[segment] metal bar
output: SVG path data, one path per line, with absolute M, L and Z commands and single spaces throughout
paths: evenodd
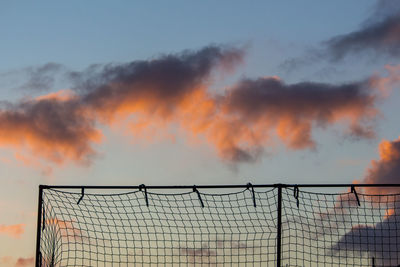
M 277 212 L 277 256 L 276 254 L 277 260 L 277 267 L 281 267 L 281 261 L 282 247 L 281 249 L 282 241 L 282 185 L 278 185 L 278 200 L 277 205 L 278 203 Z
M 400 184 L 279 184 L 280 187 L 285 188 L 293 188 L 298 187 L 307 188 L 318 187 L 322 188 L 337 187 L 393 187 L 400 187 Z M 140 186 L 109 186 L 77 185 L 42 185 L 42 189 L 83 189 L 81 188 L 90 189 L 140 189 Z M 207 189 L 230 188 L 246 188 L 249 186 L 246 184 L 240 184 L 238 185 L 196 185 L 196 188 L 201 189 Z M 147 189 L 192 189 L 194 185 L 166 185 L 164 186 L 146 186 Z M 278 186 L 278 184 L 254 184 L 253 187 L 256 188 L 273 188 Z
M 70 185 L 47 185 L 46 184 L 45 189 L 79 189 L 83 188 L 90 189 L 140 189 L 140 186 L 104 186 Z M 196 188 L 208 189 L 229 188 L 247 188 L 247 185 L 196 185 Z M 193 189 L 193 185 L 169 185 L 171 186 L 165 185 L 167 186 L 146 186 L 147 189 Z M 268 187 L 272 188 L 276 186 L 273 184 L 267 184 L 265 185 L 254 185 L 254 187 Z
M 35 265 L 36 267 L 40 267 L 40 262 L 41 258 L 40 254 L 41 234 L 42 214 L 43 194 L 43 186 L 41 185 L 39 185 L 39 190 L 38 205 L 38 209 L 37 228 L 36 246 Z

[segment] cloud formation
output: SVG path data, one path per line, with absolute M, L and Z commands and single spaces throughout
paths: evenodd
M 384 21 L 380 21 L 375 24 L 369 25 L 356 31 L 346 34 L 334 37 L 325 42 L 330 60 L 340 60 L 349 55 L 355 55 L 366 52 L 373 52 L 377 54 L 382 54 L 396 57 L 400 56 L 400 14 L 387 17 Z
M 332 62 L 339 62 L 346 58 L 354 56 L 378 57 L 386 59 L 400 56 L 400 3 L 395 0 L 382 0 L 377 2 L 371 15 L 360 25 L 359 29 L 351 32 L 338 35 L 323 41 L 319 46 L 308 48 L 303 56 L 286 59 L 280 66 L 281 69 L 290 72 L 301 67 L 325 60 Z
M 71 72 L 67 74 L 72 85 L 72 90 L 65 90 L 30 99 L 26 99 L 18 103 L 4 103 L 0 109 L 0 146 L 13 148 L 24 152 L 28 151 L 34 156 L 56 164 L 72 161 L 88 165 L 97 154 L 94 145 L 102 141 L 101 127 L 123 123 L 133 135 L 151 138 L 154 128 L 159 132 L 167 132 L 173 128 L 185 137 L 198 141 L 204 140 L 215 149 L 222 160 L 229 162 L 253 162 L 258 160 L 265 148 L 274 144 L 279 140 L 289 149 L 295 150 L 316 148 L 316 142 L 312 136 L 314 129 L 327 127 L 338 124 L 342 125 L 346 134 L 361 138 L 370 138 L 374 136 L 374 120 L 379 113 L 375 103 L 381 98 L 383 89 L 391 86 L 398 80 L 391 78 L 397 71 L 390 72 L 388 77 L 374 76 L 366 80 L 341 84 L 318 83 L 310 81 L 292 84 L 287 84 L 278 77 L 264 77 L 253 79 L 243 79 L 221 92 L 213 94 L 210 89 L 214 75 L 218 71 L 229 72 L 243 61 L 243 51 L 237 48 L 210 46 L 197 51 L 186 51 L 179 54 L 165 55 L 155 59 L 121 64 L 94 65 L 81 72 Z M 38 166 L 37 159 L 32 161 L 21 153 L 17 153 L 18 157 Z
M 60 94 L 51 94 L 47 96 L 29 100 L 16 104 L 10 104 L 0 110 L 0 146 L 19 148 L 25 148 L 35 155 L 55 163 L 62 163 L 66 158 L 86 164 L 95 153 L 90 143 L 100 141 L 101 137 L 100 131 L 94 128 L 94 122 L 86 113 L 78 97 L 71 96 L 67 96 Z
M 179 248 L 179 250 L 175 252 L 175 256 L 180 257 L 184 256 L 188 260 L 190 264 L 197 265 L 217 266 L 219 262 L 223 262 L 223 258 L 228 255 L 232 258 L 239 258 L 240 256 L 248 254 L 253 255 L 255 250 L 261 250 L 261 247 L 256 246 L 253 244 L 250 245 L 245 242 L 236 241 L 232 240 L 216 240 L 216 241 L 203 242 L 201 248 L 193 248 L 183 247 Z
M 55 218 L 51 218 L 46 220 L 45 223 L 46 226 L 53 226 L 57 227 L 57 230 L 62 238 L 73 238 L 77 240 L 81 240 L 88 237 L 87 233 L 86 233 L 77 226 L 75 221 L 71 221 L 63 220 Z
M 0 85 L 4 84 L 4 87 L 7 83 L 13 89 L 26 90 L 30 92 L 40 92 L 47 91 L 53 88 L 57 81 L 65 75 L 66 69 L 63 65 L 56 63 L 51 62 L 43 65 L 35 66 L 31 66 L 16 70 L 12 70 L 7 72 L 0 73 L 0 79 L 1 77 Z
M 372 160 L 362 181 L 362 183 L 375 184 L 396 184 L 400 182 L 400 137 L 392 141 L 384 140 L 379 144 L 379 155 L 380 159 L 376 160 Z M 400 65 L 389 65 L 385 67 L 389 74 L 387 77 L 372 77 L 369 82 L 382 93 L 381 94 L 386 96 L 389 95 L 392 88 L 399 85 L 400 79 Z M 363 190 L 368 194 L 383 194 L 400 193 L 400 188 L 394 187 L 368 187 Z
M 21 267 L 34 266 L 34 258 L 32 257 L 28 257 L 30 258 L 18 258 L 16 263 L 15 266 L 16 267 Z
M 14 238 L 20 238 L 23 233 L 24 233 L 25 229 L 25 224 L 21 224 L 7 225 L 2 224 L 1 226 L 0 224 L 0 234 L 2 234 L 7 235 Z
M 387 184 L 389 183 L 396 184 L 400 182 L 400 136 L 398 139 L 391 141 L 384 140 L 380 143 L 379 148 L 380 160 L 372 160 L 371 164 L 364 179 L 364 183 L 378 184 L 376 183 Z M 399 193 L 400 188 L 390 187 L 383 187 L 379 188 L 366 188 L 365 191 L 371 194 L 378 194 Z
M 325 42 L 330 59 L 335 60 L 340 60 L 349 55 L 354 55 L 366 52 L 373 52 L 377 54 L 393 56 L 397 57 L 400 56 L 400 5 L 398 1 L 379 1 L 372 16 L 368 18 L 358 30 L 345 34 L 333 37 Z
M 217 67 L 229 69 L 242 58 L 242 51 L 235 49 L 225 49 L 218 47 L 208 47 L 196 52 L 186 52 L 176 55 L 167 55 L 155 60 L 145 61 L 137 61 L 122 65 L 92 66 L 82 73 L 69 73 L 70 79 L 74 82 L 76 93 L 69 91 L 63 91 L 32 99 L 26 100 L 16 104 L 3 103 L 0 113 L 0 146 L 26 149 L 33 154 L 54 163 L 60 164 L 67 160 L 88 164 L 96 153 L 91 145 L 101 141 L 101 132 L 96 125 L 98 121 L 108 124 L 115 120 L 118 115 L 127 115 L 144 112 L 165 120 L 172 117 L 177 107 L 190 97 L 204 85 L 211 74 L 211 70 Z
M 225 118 L 224 125 L 214 131 L 219 133 L 217 145 L 223 153 L 231 156 L 233 160 L 254 159 L 263 148 L 264 144 L 275 135 L 290 149 L 296 150 L 317 147 L 312 137 L 313 128 L 323 128 L 342 121 L 347 127 L 347 132 L 352 135 L 369 138 L 374 135 L 372 127 L 369 123 L 374 119 L 378 112 L 375 108 L 376 97 L 372 92 L 368 82 L 358 82 L 338 85 L 309 82 L 296 83 L 290 85 L 275 77 L 267 77 L 254 80 L 243 80 L 231 88 L 222 100 L 221 109 L 222 113 Z M 226 134 L 221 137 L 221 132 Z
M 36 68 L 32 67 L 26 68 L 24 72 L 27 77 L 26 82 L 19 87 L 22 89 L 46 91 L 50 89 L 54 86 L 56 79 L 57 74 L 64 72 L 64 68 L 61 64 L 53 63 L 48 63 L 43 65 Z
M 22 267 L 34 266 L 34 257 L 24 258 L 21 257 L 16 260 L 12 257 L 8 256 L 5 256 L 0 258 L 0 264 L 3 264 L 7 266 Z
M 399 258 L 400 252 L 396 246 L 399 242 L 400 230 L 400 222 L 396 213 L 395 212 L 386 217 L 383 221 L 371 226 L 367 225 L 357 225 L 352 227 L 351 230 L 341 237 L 335 245 L 330 248 L 332 255 L 336 255 L 352 253 L 359 256 L 362 254 L 367 253 L 369 258 L 375 258 L 376 266 L 397 266 L 400 262 Z

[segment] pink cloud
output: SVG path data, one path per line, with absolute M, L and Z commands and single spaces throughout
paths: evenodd
M 0 234 L 4 234 L 14 238 L 20 238 L 23 233 L 24 233 L 25 229 L 25 224 L 3 225 L 5 224 L 1 225 L 0 226 Z

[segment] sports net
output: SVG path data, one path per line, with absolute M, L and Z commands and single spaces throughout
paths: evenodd
M 400 220 L 399 216 L 400 195 L 367 195 L 360 192 L 333 193 L 308 192 L 295 187 L 283 187 L 279 198 L 278 188 L 273 187 L 261 189 L 249 187 L 237 192 L 208 192 L 202 189 L 184 192 L 165 190 L 139 190 L 128 192 L 84 192 L 66 192 L 51 188 L 43 190 L 39 266 L 278 266 L 277 253 L 281 251 L 280 266 L 396 266 L 400 264 Z M 281 248 L 277 248 L 278 228 L 278 202 L 281 198 Z
M 263 192 L 254 192 L 247 189 L 240 192 L 221 194 L 209 194 L 196 192 L 169 194 L 138 191 L 116 194 L 85 194 L 78 205 L 81 194 L 51 190 L 44 190 L 43 201 L 44 212 L 41 244 L 42 262 L 44 266 L 188 266 L 252 266 L 262 266 L 274 262 L 276 233 L 276 190 L 271 189 Z M 258 204 L 254 207 L 254 198 Z
M 282 203 L 282 245 L 282 266 L 400 266 L 400 195 L 369 195 L 355 192 L 341 193 L 320 193 L 300 191 L 285 187 Z

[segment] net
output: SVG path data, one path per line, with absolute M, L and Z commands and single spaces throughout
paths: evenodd
M 48 189 L 43 192 L 43 220 L 41 240 L 42 266 L 49 266 L 251 266 L 264 266 L 275 261 L 276 221 L 276 191 L 272 189 L 264 192 L 254 192 L 248 189 L 239 192 L 222 194 L 206 194 L 198 191 L 172 194 L 157 193 L 138 191 L 115 194 L 87 194 L 79 201 L 81 194 Z
M 40 232 L 39 266 L 277 266 L 279 261 L 280 266 L 398 266 L 400 262 L 400 195 L 368 195 L 354 190 L 346 193 L 325 193 L 300 190 L 296 187 L 284 186 L 280 188 L 273 187 L 256 190 L 250 186 L 238 192 L 231 192 L 221 189 L 216 193 L 196 189 L 184 192 L 165 190 L 138 190 L 127 192 L 107 190 L 100 192 L 66 192 L 51 188 L 43 190 Z M 281 207 L 281 225 L 278 225 L 278 208 Z M 277 238 L 281 239 L 281 247 L 277 247 Z
M 301 191 L 285 187 L 283 195 L 282 204 L 283 209 L 282 214 L 282 266 L 400 266 L 400 195 L 369 195 L 353 192 L 333 194 L 309 192 Z

